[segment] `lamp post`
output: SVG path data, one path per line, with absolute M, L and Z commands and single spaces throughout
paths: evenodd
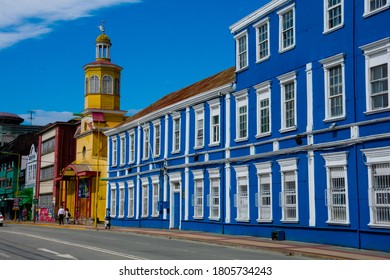
M 97 214 L 98 208 L 98 198 L 99 180 L 99 172 L 100 164 L 99 166 L 100 154 L 100 119 L 98 119 L 97 138 L 98 145 L 97 150 L 97 168 L 95 192 L 95 196 L 94 200 L 95 204 L 95 213 L 94 226 L 95 230 L 97 228 L 97 224 L 98 212 Z

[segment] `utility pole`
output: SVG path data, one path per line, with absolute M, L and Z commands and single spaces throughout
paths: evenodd
M 30 114 L 30 119 L 29 117 L 30 123 L 30 125 L 33 125 L 32 121 L 34 118 L 33 119 L 33 114 L 36 112 L 32 110 L 27 112 L 31 113 Z

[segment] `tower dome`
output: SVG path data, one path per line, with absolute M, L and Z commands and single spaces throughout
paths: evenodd
M 104 19 L 99 27 L 102 33 L 97 37 L 96 42 L 96 61 L 101 60 L 110 61 L 110 53 L 111 41 L 109 37 L 105 34 Z
M 111 41 L 109 37 L 104 33 L 103 33 L 99 35 L 96 40 L 96 43 L 107 43 L 111 45 Z

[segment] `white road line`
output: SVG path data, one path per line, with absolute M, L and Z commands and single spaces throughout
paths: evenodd
M 10 258 L 10 256 L 4 253 L 0 253 L 0 256 L 2 256 L 6 258 Z
M 30 234 L 11 231 L 4 231 L 2 232 L 6 232 L 14 234 L 22 235 L 33 238 L 49 241 L 53 242 L 67 245 L 90 250 L 99 252 L 113 255 L 118 256 L 129 259 L 138 260 L 147 260 L 147 259 L 137 256 L 134 255 L 117 252 L 93 246 L 88 246 L 84 244 L 80 244 L 72 242 L 69 242 L 53 238 L 48 238 Z
M 45 248 L 40 248 L 37 250 L 53 254 L 59 257 L 64 258 L 76 260 L 78 259 L 73 256 L 69 254 L 63 254 L 53 251 L 49 250 Z

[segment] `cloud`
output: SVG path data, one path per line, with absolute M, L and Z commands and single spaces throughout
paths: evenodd
M 51 111 L 37 110 L 33 110 L 32 119 L 32 123 L 30 119 L 32 115 L 28 114 L 20 114 L 18 115 L 24 119 L 24 123 L 26 123 L 34 125 L 42 125 L 42 126 L 47 124 L 56 122 L 61 121 L 65 122 L 72 119 L 74 117 L 73 113 L 64 111 L 63 112 Z
M 44 34 L 51 32 L 53 24 L 59 21 L 65 21 L 78 19 L 78 18 L 90 16 L 92 12 L 99 9 L 121 4 L 134 3 L 141 2 L 141 0 L 57 0 L 19 0 L 15 1 L 5 0 L 0 0 L 0 50 L 11 46 L 23 40 L 32 38 L 36 38 Z

